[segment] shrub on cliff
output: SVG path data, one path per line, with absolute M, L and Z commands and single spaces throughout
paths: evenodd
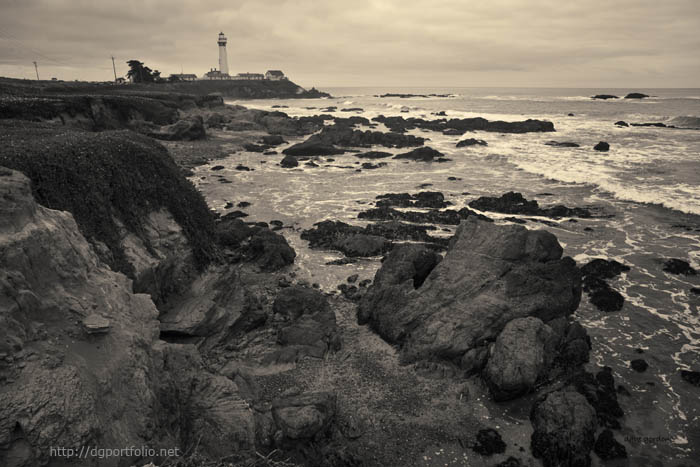
M 42 125 L 0 121 L 0 164 L 23 172 L 32 180 L 32 188 L 38 202 L 50 208 L 70 211 L 76 219 L 81 231 L 88 239 L 103 242 L 110 250 L 111 258 L 105 258 L 112 268 L 133 277 L 133 270 L 122 249 L 117 221 L 142 239 L 149 249 L 148 239 L 142 233 L 142 221 L 151 211 L 167 208 L 182 228 L 192 248 L 198 266 L 203 267 L 216 256 L 213 217 L 204 200 L 191 183 L 184 178 L 164 147 L 148 138 L 129 131 L 91 133 Z

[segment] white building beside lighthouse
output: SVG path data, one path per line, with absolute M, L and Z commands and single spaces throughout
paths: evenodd
M 223 32 L 220 32 L 217 43 L 219 47 L 219 70 L 222 75 L 228 75 L 229 73 L 226 48 L 227 40 Z

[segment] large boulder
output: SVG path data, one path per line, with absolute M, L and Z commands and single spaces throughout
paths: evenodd
M 402 357 L 405 362 L 437 358 L 459 362 L 467 352 L 495 339 L 512 319 L 534 316 L 545 322 L 572 313 L 578 306 L 581 295 L 581 275 L 572 258 L 562 258 L 562 248 L 553 234 L 543 231 L 531 231 L 519 225 L 497 225 L 470 217 L 461 224 L 452 240 L 446 256 L 430 273 L 420 287 L 415 288 L 413 279 L 401 274 L 388 285 L 380 279 L 394 262 L 386 260 L 358 310 L 361 322 L 367 322 L 388 342 L 400 344 Z
M 596 415 L 594 410 L 582 395 L 576 392 L 560 390 L 548 394 L 534 405 L 530 417 L 534 431 L 531 437 L 531 448 L 534 458 L 540 458 L 544 467 L 558 467 L 562 466 L 581 467 L 590 466 L 590 452 L 594 445 L 594 436 L 597 428 Z
M 282 446 L 291 442 L 302 440 L 311 440 L 322 435 L 331 425 L 334 420 L 336 409 L 336 395 L 327 391 L 318 393 L 306 393 L 299 395 L 279 398 L 274 400 L 272 404 L 272 413 L 278 432 L 275 436 L 277 443 Z
M 557 344 L 556 336 L 553 330 L 539 319 L 532 317 L 514 319 L 508 323 L 498 337 L 492 349 L 485 371 L 484 377 L 496 401 L 512 399 L 532 390 L 537 382 L 543 378 L 553 361 Z

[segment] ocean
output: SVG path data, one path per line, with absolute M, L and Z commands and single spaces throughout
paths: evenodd
M 556 234 L 566 253 L 582 265 L 594 258 L 616 259 L 632 269 L 609 283 L 625 297 L 625 305 L 620 312 L 604 313 L 591 306 L 585 293 L 575 316 L 586 326 L 593 342 L 591 367 L 608 365 L 617 379 L 632 395 L 619 397 L 626 414 L 618 437 L 630 453 L 630 465 L 665 465 L 669 459 L 682 459 L 700 455 L 700 406 L 697 389 L 680 378 L 680 369 L 700 369 L 700 297 L 689 290 L 700 285 L 700 276 L 677 276 L 662 271 L 665 258 L 681 258 L 700 270 L 700 89 L 398 88 L 327 88 L 334 98 L 318 100 L 249 100 L 226 103 L 268 110 L 279 110 L 293 116 L 318 115 L 322 107 L 337 106 L 333 115 L 373 117 L 380 115 L 437 119 L 436 113 L 445 112 L 447 118 L 482 117 L 491 120 L 517 121 L 532 118 L 552 121 L 557 132 L 516 134 L 476 132 L 457 137 L 413 129 L 410 133 L 431 139 L 425 144 L 444 153 L 451 161 L 440 164 L 384 159 L 389 165 L 375 170 L 355 170 L 361 160 L 350 154 L 319 159 L 319 167 L 280 168 L 281 155 L 267 157 L 259 153 L 240 152 L 212 163 L 226 166 L 220 173 L 234 183 L 215 183 L 208 166 L 199 167 L 192 178 L 212 207 L 225 214 L 225 203 L 248 201 L 251 221 L 281 220 L 291 228 L 282 231 L 298 254 L 296 262 L 301 275 L 331 291 L 350 274 L 359 273 L 362 278 L 372 278 L 379 265 L 378 258 L 342 266 L 327 266 L 328 261 L 342 257 L 335 252 L 311 250 L 298 234 L 318 221 L 330 219 L 361 225 L 356 213 L 370 207 L 377 195 L 392 192 L 440 191 L 458 209 L 481 195 L 497 196 L 515 190 L 543 205 L 564 204 L 570 207 L 592 207 L 604 217 L 556 221 L 551 225 L 528 221 L 528 228 L 544 228 Z M 523 421 L 516 408 L 491 405 L 488 410 L 507 424 Z M 594 94 L 612 94 L 622 97 L 629 92 L 641 92 L 652 96 L 646 99 L 591 100 Z M 489 146 L 455 147 L 456 141 L 470 137 L 487 140 Z M 620 127 L 616 123 L 661 123 L 688 128 Z M 434 94 L 447 97 L 380 98 L 383 93 Z M 643 357 L 650 366 L 643 374 L 630 369 L 630 360 Z M 544 144 L 550 140 L 578 143 L 578 148 L 555 147 Z M 592 150 L 600 140 L 610 143 L 609 153 Z M 454 234 L 454 226 L 440 226 L 442 235 Z M 238 163 L 256 170 L 236 171 Z M 497 220 L 508 216 L 486 213 Z M 305 138 L 289 139 L 292 144 Z

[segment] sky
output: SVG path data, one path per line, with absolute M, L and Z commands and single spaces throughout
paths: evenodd
M 0 0 L 0 76 L 36 78 L 33 62 L 37 62 L 41 79 L 113 80 L 112 55 L 115 59 L 117 76 L 126 75 L 128 59 L 138 59 L 165 76 L 182 71 L 199 75 L 218 65 L 217 35 L 221 30 L 228 36 L 228 60 L 231 74 L 281 69 L 295 82 L 305 87 L 372 86 L 396 87 L 481 86 L 621 88 L 700 87 L 700 0 L 324 0 Z

